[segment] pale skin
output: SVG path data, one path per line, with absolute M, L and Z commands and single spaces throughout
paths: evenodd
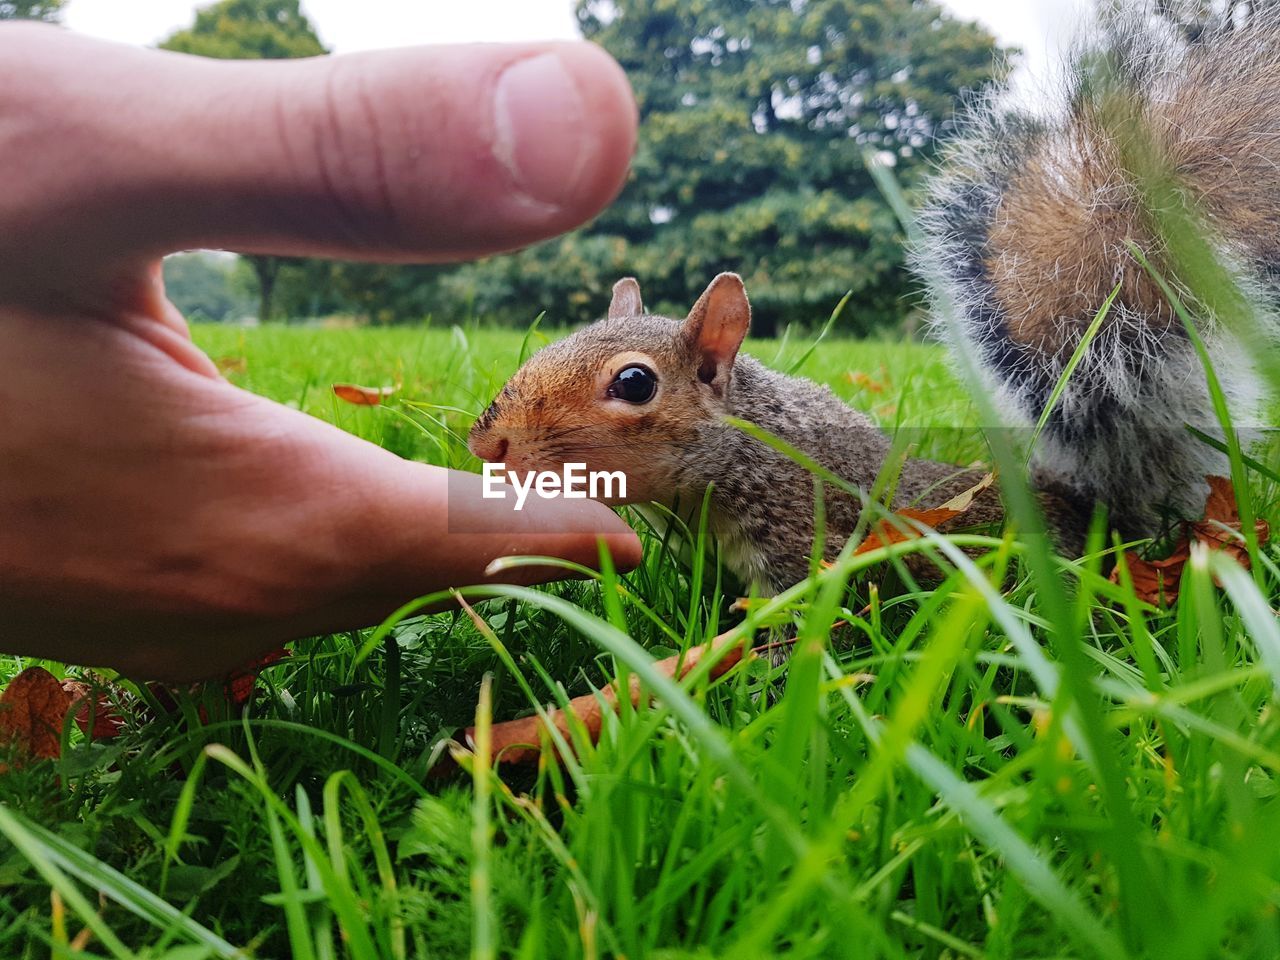
M 164 295 L 157 259 L 172 250 L 202 247 L 396 261 L 444 261 L 512 249 L 570 229 L 600 211 L 620 189 L 634 145 L 636 112 L 620 68 L 598 48 L 582 43 L 421 48 L 311 61 L 226 63 L 110 45 L 38 25 L 0 26 L 0 545 L 0 651 L 115 668 L 137 677 L 192 678 L 223 673 L 290 639 L 376 623 L 406 600 L 445 588 L 485 582 L 490 561 L 508 555 L 550 555 L 593 566 L 602 542 L 623 570 L 639 562 L 638 539 L 607 507 L 583 500 L 531 500 L 518 515 L 501 502 L 456 495 L 466 480 L 436 467 L 408 462 L 315 419 L 230 386 L 191 341 L 185 321 Z M 547 581 L 563 573 L 548 566 L 499 573 L 505 582 Z

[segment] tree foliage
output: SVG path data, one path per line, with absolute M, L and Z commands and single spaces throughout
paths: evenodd
M 197 11 L 193 27 L 176 32 L 160 45 L 163 49 L 219 59 L 284 59 L 323 55 L 327 52 L 306 15 L 301 11 L 299 0 L 223 0 Z M 258 293 L 260 319 L 266 321 L 276 314 L 275 294 L 281 272 L 287 261 L 283 258 L 261 255 L 244 257 L 252 272 Z
M 888 159 L 909 188 L 951 124 L 958 98 L 1004 73 L 991 36 L 972 24 L 951 19 L 933 1 L 909 0 L 579 0 L 577 14 L 585 36 L 605 46 L 625 68 L 637 95 L 642 125 L 638 152 L 625 193 L 586 231 L 506 261 L 463 272 L 473 280 L 477 307 L 497 306 L 504 297 L 580 321 L 598 312 L 604 293 L 621 272 L 637 274 L 650 305 L 685 310 L 716 271 L 733 270 L 743 274 L 756 307 L 757 331 L 768 332 L 782 322 L 816 323 L 848 289 L 855 293 L 846 321 L 862 332 L 899 317 L 912 287 L 903 267 L 901 232 L 866 170 L 864 150 Z M 563 288 L 568 279 L 593 284 L 566 298 Z
M 306 15 L 300 9 L 299 0 L 223 0 L 197 11 L 193 27 L 175 33 L 160 45 L 164 49 L 221 59 L 280 59 L 318 56 L 327 52 Z
M 448 316 L 450 321 L 467 319 L 461 314 L 470 312 L 467 304 L 442 298 L 436 280 L 451 267 L 439 265 L 400 265 L 356 262 L 291 259 L 283 264 L 276 283 L 275 302 L 278 313 L 293 318 L 312 318 L 338 314 L 347 314 L 374 324 L 393 324 L 420 321 L 429 316 Z
M 66 5 L 66 0 L 0 0 L 0 20 L 15 19 L 35 20 L 49 22 L 59 22 L 62 8 Z
M 865 329 L 897 316 L 909 285 L 902 267 L 900 230 L 865 169 L 864 149 L 893 157 L 900 180 L 909 185 L 950 124 L 960 93 L 983 86 L 997 71 L 993 38 L 974 25 L 949 19 L 936 3 L 907 0 L 625 0 L 580 0 L 577 13 L 585 36 L 600 43 L 621 61 L 635 87 L 644 131 L 631 181 L 619 203 L 596 224 L 597 232 L 618 234 L 649 254 L 636 259 L 650 270 L 640 277 L 650 299 L 686 308 L 714 272 L 729 268 L 744 274 L 763 328 L 786 321 L 815 322 L 848 290 L 855 291 L 848 317 Z
M 185 315 L 193 319 L 218 321 L 239 320 L 255 310 L 254 299 L 236 279 L 236 261 L 229 256 L 203 252 L 173 255 L 164 260 L 164 277 L 167 296 Z

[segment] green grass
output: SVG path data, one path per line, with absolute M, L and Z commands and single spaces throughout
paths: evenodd
M 799 640 L 784 681 L 761 663 L 675 685 L 653 675 L 650 662 L 734 626 L 733 594 L 712 565 L 684 569 L 652 538 L 637 572 L 538 590 L 480 590 L 483 632 L 462 614 L 406 619 L 357 664 L 370 631 L 310 639 L 263 675 L 264 693 L 242 718 L 206 696 L 207 724 L 194 723 L 196 701 L 180 715 L 134 720 L 121 740 L 89 744 L 74 734 L 63 759 L 0 778 L 0 957 L 549 957 L 1049 957 L 1272 958 L 1280 954 L 1280 715 L 1272 704 L 1280 683 L 1279 570 L 1269 547 L 1257 555 L 1256 577 L 1204 556 L 1193 561 L 1176 611 L 1160 614 L 1100 577 L 1098 557 L 1070 564 L 997 540 L 977 562 L 939 541 L 954 571 L 930 593 L 905 593 L 878 556 L 850 557 L 756 610 L 740 634 L 766 620 L 795 621 Z M 466 467 L 465 428 L 521 358 L 522 335 L 495 331 L 203 329 L 195 335 L 212 356 L 245 358 L 234 381 L 417 459 Z M 826 340 L 803 370 L 911 439 L 922 455 L 968 462 L 986 456 L 973 409 L 936 348 Z M 446 782 L 426 777 L 433 754 L 460 725 L 525 715 L 535 704 L 584 693 L 624 673 L 638 673 L 660 697 L 609 721 L 599 746 L 582 743 L 566 765 L 496 775 L 481 761 Z M 334 381 L 403 385 L 394 409 L 338 405 L 328 390 Z M 1274 483 L 1251 478 L 1252 508 L 1274 524 L 1280 517 Z M 806 352 L 800 341 L 749 348 L 783 370 Z M 6 657 L 2 677 L 29 663 Z

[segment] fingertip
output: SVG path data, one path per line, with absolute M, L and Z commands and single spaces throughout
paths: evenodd
M 615 570 L 619 572 L 627 572 L 639 566 L 644 551 L 641 539 L 634 529 L 610 507 L 594 501 L 586 501 L 574 506 L 575 526 L 594 540 L 590 545 L 583 539 L 583 548 L 595 549 L 594 555 L 583 559 L 584 564 L 597 569 L 600 563 L 600 550 L 606 551 Z
M 638 125 L 638 110 L 632 88 L 621 65 L 601 47 L 593 42 L 566 43 L 560 50 L 560 55 L 584 100 L 586 122 L 595 141 L 595 161 L 583 187 L 581 199 L 588 217 L 612 201 L 623 188 L 635 150 Z
M 400 584 L 414 595 L 442 585 L 466 586 L 494 578 L 494 561 L 500 561 L 499 578 L 507 582 L 539 582 L 568 575 L 563 567 L 501 564 L 502 559 L 514 557 L 553 557 L 598 570 L 601 544 L 608 550 L 617 571 L 631 570 L 641 562 L 641 540 L 624 519 L 603 503 L 585 499 L 531 497 L 518 503 L 505 488 L 496 498 L 489 494 L 480 475 L 397 460 L 386 463 L 385 483 L 374 483 L 368 466 L 362 472 L 371 491 L 352 520 L 356 555 L 381 558 L 369 565 L 369 575 L 385 586 Z
M 595 569 L 599 568 L 601 547 L 607 550 L 614 568 L 621 573 L 632 570 L 642 561 L 642 540 L 626 521 L 608 506 L 592 500 L 578 501 L 558 500 L 538 502 L 534 510 L 527 504 L 519 521 L 508 515 L 509 529 L 520 530 L 521 535 L 532 539 L 518 552 L 559 556 Z M 485 521 L 491 523 L 502 514 L 496 513 Z
M 636 109 L 627 79 L 614 59 L 593 43 L 557 43 L 514 59 L 502 69 L 493 89 L 493 155 L 510 180 L 514 202 L 543 219 L 543 230 L 565 230 L 597 214 L 622 189 L 635 145 Z
M 643 548 L 639 536 L 629 528 L 623 533 L 610 534 L 601 537 L 601 542 L 609 554 L 615 569 L 619 572 L 629 572 L 640 565 L 643 555 Z

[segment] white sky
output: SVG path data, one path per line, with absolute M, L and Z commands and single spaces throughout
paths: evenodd
M 567 38 L 577 36 L 572 0 L 303 0 L 303 6 L 326 45 L 339 52 L 427 43 Z M 982 21 L 1003 42 L 1024 50 L 1023 81 L 1043 77 L 1057 50 L 1087 14 L 1091 0 L 942 0 L 943 5 L 960 17 Z M 133 44 L 153 44 L 174 30 L 191 24 L 197 0 L 71 0 L 66 9 L 65 23 L 77 31 Z
M 302 6 L 325 44 L 337 53 L 427 43 L 569 38 L 578 36 L 571 0 L 303 0 Z M 190 25 L 195 9 L 208 3 L 195 0 L 69 0 L 63 21 L 75 30 L 111 39 L 140 44 L 154 43 L 176 29 Z

